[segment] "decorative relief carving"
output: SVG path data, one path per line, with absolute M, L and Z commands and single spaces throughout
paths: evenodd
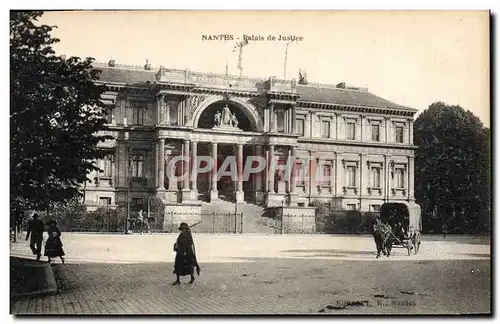
M 198 95 L 192 95 L 190 98 L 190 109 L 192 112 L 198 107 L 199 103 L 203 101 L 205 98 L 204 96 Z

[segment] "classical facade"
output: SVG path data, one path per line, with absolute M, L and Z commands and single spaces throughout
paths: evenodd
M 131 205 L 141 205 L 151 196 L 159 197 L 168 204 L 191 204 L 202 201 L 215 203 L 220 200 L 244 202 L 268 206 L 286 205 L 305 206 L 315 200 L 322 200 L 343 209 L 377 210 L 384 201 L 414 201 L 414 168 L 413 117 L 417 110 L 396 104 L 370 93 L 367 89 L 350 87 L 342 83 L 335 85 L 308 83 L 304 81 L 248 78 L 161 68 L 155 71 L 148 65 L 141 67 L 120 66 L 111 61 L 107 64 L 95 64 L 102 72 L 98 82 L 106 85 L 108 90 L 102 98 L 110 109 L 108 133 L 115 138 L 100 145 L 110 154 L 97 163 L 103 171 L 89 175 L 92 180 L 85 185 L 85 202 L 91 209 L 103 204 L 124 209 L 128 200 Z M 288 179 L 267 169 L 243 182 L 240 171 L 249 156 L 273 157 L 280 163 L 288 159 L 295 162 L 294 177 Z M 215 172 L 197 173 L 196 156 L 210 156 L 219 167 L 226 156 L 235 156 L 239 169 L 237 181 L 228 176 L 217 177 Z M 189 173 L 198 175 L 177 181 L 168 176 L 169 172 L 177 175 Z M 169 160 L 179 156 L 188 156 L 192 158 L 168 167 Z M 324 176 L 319 179 L 311 175 L 319 172 Z

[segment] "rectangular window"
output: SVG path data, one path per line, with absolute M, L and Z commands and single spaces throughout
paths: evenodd
M 396 142 L 401 143 L 403 143 L 404 138 L 403 137 L 404 128 L 401 126 L 396 126 L 395 130 L 396 132 Z
M 143 198 L 132 198 L 130 203 L 131 207 L 131 209 L 135 211 L 139 211 L 139 210 L 143 209 Z
M 99 166 L 102 170 L 101 175 L 102 177 L 106 177 L 111 178 L 113 173 L 113 157 L 111 156 L 107 156 L 102 160 L 100 162 L 100 166 Z
M 133 113 L 133 121 L 135 125 L 143 125 L 144 123 L 144 107 L 141 105 L 136 103 L 132 105 Z
M 131 167 L 131 176 L 133 177 L 140 178 L 144 177 L 144 156 L 142 155 L 131 155 L 130 159 Z
M 380 210 L 380 205 L 372 205 L 372 211 L 377 212 L 381 211 Z
M 107 121 L 108 124 L 111 124 L 112 122 L 114 110 L 114 107 L 112 106 L 107 106 L 110 107 L 106 109 L 106 112 L 105 117 Z
M 397 169 L 395 170 L 396 176 L 396 185 L 398 189 L 404 188 L 404 169 L 400 168 L 402 169 Z
M 304 169 L 304 164 L 302 163 L 297 163 L 295 167 L 296 168 L 297 182 L 296 180 L 297 185 L 301 186 L 305 186 L 306 180 L 306 169 Z
M 296 131 L 298 135 L 303 136 L 305 135 L 305 120 L 303 119 L 297 119 L 296 122 Z
M 347 140 L 355 140 L 355 123 L 353 122 L 348 122 L 346 125 L 346 129 L 347 133 L 346 136 Z
M 276 109 L 276 114 L 277 130 L 279 133 L 283 133 L 285 130 L 285 110 L 283 109 Z
M 99 205 L 106 206 L 112 205 L 111 204 L 111 197 L 100 197 L 99 200 Z
M 331 165 L 323 165 L 323 172 L 321 182 L 323 186 L 330 186 L 331 184 Z
M 330 121 L 324 120 L 321 125 L 321 136 L 324 138 L 330 138 Z
M 356 204 L 347 204 L 347 210 L 356 210 Z
M 380 167 L 373 167 L 371 170 L 372 175 L 372 179 L 371 186 L 375 188 L 380 188 L 380 185 L 381 171 Z
M 372 137 L 372 141 L 380 141 L 380 125 L 376 124 L 372 124 L 374 125 L 371 125 Z
M 356 167 L 354 166 L 347 166 L 347 186 L 350 187 L 355 187 L 356 185 Z

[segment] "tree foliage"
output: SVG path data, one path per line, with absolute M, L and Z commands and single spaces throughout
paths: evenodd
M 11 205 L 37 209 L 45 209 L 50 201 L 63 201 L 78 194 L 80 185 L 87 180 L 87 175 L 90 171 L 99 170 L 94 164 L 95 158 L 100 158 L 103 154 L 97 148 L 97 144 L 110 137 L 95 135 L 105 127 L 105 107 L 99 98 L 105 89 L 94 82 L 99 76 L 99 71 L 92 67 L 93 58 L 81 59 L 77 57 L 66 58 L 55 54 L 52 45 L 60 41 L 50 36 L 53 26 L 37 25 L 37 20 L 43 12 L 21 12 L 11 11 L 10 16 L 10 142 L 11 149 L 10 166 Z
M 436 210 L 442 224 L 447 224 L 448 228 L 453 228 L 457 231 L 466 232 L 475 232 L 481 224 L 481 215 L 486 215 L 490 207 L 490 134 L 489 129 L 485 128 L 480 120 L 470 112 L 465 110 L 459 106 L 450 106 L 440 102 L 436 102 L 420 115 L 414 123 L 414 142 L 418 147 L 415 157 L 415 194 L 417 202 L 424 207 L 425 215 L 429 215 Z

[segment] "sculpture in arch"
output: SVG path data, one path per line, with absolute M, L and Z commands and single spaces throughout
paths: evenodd
M 220 111 L 216 112 L 215 116 L 214 117 L 214 123 L 215 127 L 221 128 L 237 128 L 239 123 L 238 118 L 237 120 L 236 114 L 233 114 L 228 106 L 229 105 L 225 105 L 222 110 L 222 112 Z

